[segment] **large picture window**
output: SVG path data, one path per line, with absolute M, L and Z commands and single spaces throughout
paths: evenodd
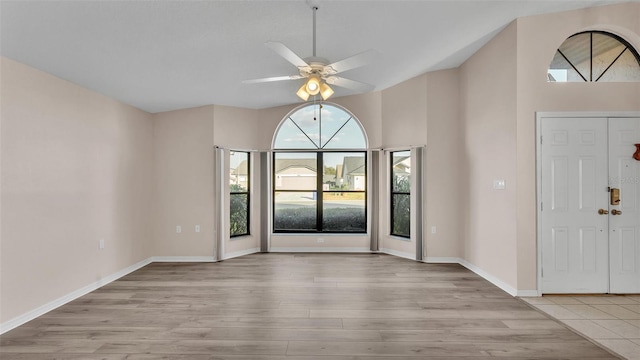
M 390 191 L 391 195 L 390 206 L 391 235 L 410 238 L 410 198 L 411 193 L 410 189 L 411 175 L 411 151 L 398 151 L 396 152 L 391 152 L 391 187 Z
M 279 232 L 366 232 L 366 152 L 323 152 L 305 153 L 275 152 L 274 157 L 275 178 L 274 185 L 274 231 Z M 317 169 L 323 169 L 320 174 Z
M 250 234 L 250 191 L 250 157 L 248 152 L 232 151 L 230 153 L 229 171 L 230 177 L 229 176 L 230 202 L 230 237 L 242 236 Z
M 352 115 L 337 106 L 326 104 L 310 104 L 293 112 L 282 122 L 274 139 L 273 172 L 273 232 L 288 232 L 367 233 L 366 203 L 367 166 L 366 139 L 360 125 Z

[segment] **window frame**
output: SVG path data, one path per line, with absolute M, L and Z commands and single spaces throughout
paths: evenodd
M 301 150 L 274 150 L 272 154 L 272 185 L 272 211 L 272 232 L 278 234 L 368 234 L 368 196 L 368 157 L 367 150 L 344 149 L 330 150 Z M 365 185 L 364 190 L 323 190 L 324 168 L 324 153 L 353 153 L 362 154 L 364 159 Z M 332 230 L 325 230 L 323 221 L 324 217 L 324 192 L 329 193 L 360 193 L 364 194 L 364 229 L 356 231 Z M 316 223 L 315 229 L 302 230 L 300 229 L 276 229 L 276 205 L 275 196 L 277 192 L 302 192 L 315 192 L 316 196 L 315 202 L 316 206 Z M 276 189 L 276 154 L 292 154 L 311 153 L 316 153 L 316 186 L 315 190 L 298 190 Z
M 409 187 L 409 192 L 394 191 L 394 177 L 395 173 L 394 168 L 394 153 L 401 153 L 405 152 L 409 153 L 409 159 L 413 159 L 412 158 L 411 150 L 395 150 L 389 152 L 389 173 L 390 177 L 389 178 L 390 184 L 389 189 L 390 193 L 389 200 L 389 227 L 390 225 L 389 232 L 390 236 L 400 237 L 404 239 L 411 239 L 411 205 L 409 208 L 409 233 L 408 235 L 396 233 L 394 231 L 394 212 L 394 199 L 396 195 L 403 196 L 408 196 L 411 203 L 411 185 Z M 409 173 L 409 183 L 411 184 L 411 173 Z
M 251 167 L 252 163 L 251 158 L 251 152 L 247 151 L 233 150 L 229 150 L 230 157 L 234 153 L 242 153 L 246 154 L 247 162 L 247 170 L 246 191 L 232 191 L 230 182 L 229 184 L 229 199 L 230 203 L 229 208 L 229 237 L 234 238 L 251 235 L 251 190 Z M 231 200 L 234 195 L 246 195 L 246 233 L 231 234 L 231 221 L 232 215 L 231 204 Z M 229 166 L 229 173 L 231 176 L 231 169 Z
M 556 50 L 554 56 L 559 53 L 564 59 L 583 80 L 583 82 L 598 82 L 625 52 L 628 51 L 632 54 L 640 68 L 640 55 L 633 45 L 620 36 L 610 32 L 599 30 L 589 30 L 576 33 L 565 39 Z M 602 72 L 595 80 L 593 77 L 594 64 L 593 41 L 593 35 L 595 34 L 604 35 L 616 40 L 626 48 L 602 71 Z M 589 34 L 589 73 L 585 75 L 581 73 L 574 63 L 570 60 L 567 57 L 560 49 L 566 41 L 574 37 L 585 34 Z M 564 82 L 562 81 L 548 80 L 548 82 Z M 569 82 L 581 82 L 579 81 L 566 81 Z M 551 70 L 550 66 L 547 71 Z M 549 80 L 549 75 L 547 75 L 547 76 Z

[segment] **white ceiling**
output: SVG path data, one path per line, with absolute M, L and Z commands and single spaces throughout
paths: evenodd
M 0 50 L 3 55 L 152 113 L 211 104 L 217 104 L 251 108 L 263 108 L 300 102 L 294 93 L 303 80 L 257 84 L 243 84 L 242 80 L 298 73 L 297 69 L 263 44 L 268 41 L 281 41 L 303 58 L 312 55 L 312 12 L 308 1 L 2 1 L 0 5 Z M 369 49 L 376 49 L 380 54 L 372 64 L 340 74 L 345 77 L 375 85 L 375 90 L 381 90 L 428 71 L 457 67 L 516 17 L 622 2 L 609 0 L 550 0 L 538 1 L 518 0 L 496 1 L 479 0 L 459 1 L 346 1 L 312 0 L 317 7 L 317 54 L 333 62 Z M 350 90 L 334 87 L 338 96 L 353 94 Z

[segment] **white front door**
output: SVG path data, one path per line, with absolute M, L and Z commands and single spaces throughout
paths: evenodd
M 608 217 L 599 213 L 599 209 L 607 209 L 607 119 L 577 118 L 555 119 L 546 117 L 542 122 L 542 166 L 541 170 L 542 208 L 540 213 L 542 248 L 542 288 L 544 293 L 605 293 L 608 289 Z
M 635 148 L 634 143 L 640 142 L 640 119 L 574 118 L 542 118 L 541 123 L 540 209 L 539 216 L 541 233 L 542 293 L 631 293 L 640 291 L 640 176 L 640 162 L 632 158 Z M 620 189 L 620 203 L 612 205 L 610 188 Z
M 610 205 L 611 210 L 609 218 L 610 266 L 611 277 L 610 288 L 610 293 L 640 293 L 640 161 L 636 160 L 631 156 L 636 150 L 635 144 L 640 143 L 640 118 L 609 119 L 609 187 L 619 190 L 620 200 L 618 205 Z

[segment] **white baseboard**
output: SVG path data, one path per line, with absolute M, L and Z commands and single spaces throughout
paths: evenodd
M 428 263 L 438 263 L 451 264 L 449 263 L 457 264 L 461 264 L 461 259 L 456 257 L 426 257 L 423 261 L 423 262 Z
M 490 274 L 470 263 L 465 260 L 461 259 L 460 264 L 493 284 L 498 287 L 512 296 L 517 296 L 517 290 L 511 286 L 501 280 Z
M 151 258 L 148 258 L 128 267 L 72 292 L 26 313 L 10 320 L 0 324 L 0 335 L 17 327 L 63 305 L 89 293 L 122 277 L 147 265 L 152 262 Z
M 539 297 L 542 295 L 537 291 L 539 290 L 518 290 L 517 292 L 517 296 L 520 297 Z
M 341 247 L 331 248 L 321 247 L 323 248 L 315 247 L 310 247 L 304 248 L 298 247 L 294 248 L 282 247 L 275 247 L 271 248 L 269 252 L 290 253 L 304 253 L 308 252 L 321 253 L 373 253 L 369 248 L 357 248 Z
M 457 263 L 461 265 L 485 279 L 509 294 L 512 296 L 539 296 L 538 291 L 536 290 L 518 290 L 507 284 L 501 280 L 470 263 L 462 259 L 454 257 L 427 257 L 424 263 Z
M 223 260 L 226 260 L 238 257 L 252 254 L 260 252 L 260 248 L 258 246 L 257 248 L 253 248 L 245 250 L 234 252 L 228 253 L 223 256 Z
M 391 249 L 385 248 L 380 248 L 379 252 L 391 255 L 416 261 L 416 259 L 415 254 L 407 253 Z
M 150 258 L 152 262 L 216 262 L 215 258 L 212 256 L 155 256 Z

